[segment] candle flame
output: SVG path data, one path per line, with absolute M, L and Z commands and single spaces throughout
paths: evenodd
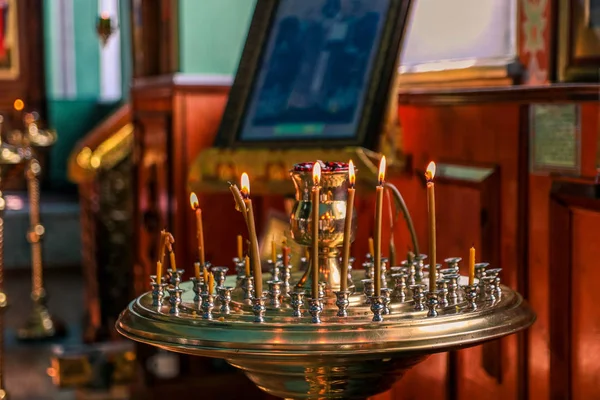
M 386 165 L 386 157 L 384 156 L 383 155 L 380 161 L 379 170 L 378 178 L 379 176 L 379 185 L 382 185 L 384 181 L 385 177 Z
M 313 168 L 313 179 L 314 185 L 319 185 L 321 176 L 321 167 L 319 163 L 320 162 L 315 162 Z
M 109 12 L 105 11 L 101 13 L 101 18 L 106 20 L 110 18 L 110 16 Z
M 241 190 L 242 194 L 246 197 L 248 197 L 250 193 L 250 184 L 248 174 L 244 172 L 241 177 Z
M 190 204 L 192 209 L 195 210 L 198 208 L 199 208 L 199 203 L 197 195 L 193 192 L 192 192 L 190 196 Z
M 436 170 L 436 166 L 435 162 L 431 161 L 428 165 L 425 175 L 427 181 L 432 181 L 435 175 Z
M 355 185 L 355 181 L 356 179 L 354 165 L 352 160 L 350 160 L 348 165 L 349 177 L 349 182 L 351 187 L 353 188 Z

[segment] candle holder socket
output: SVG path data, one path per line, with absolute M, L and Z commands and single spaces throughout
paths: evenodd
M 423 271 L 424 267 L 424 260 L 428 258 L 426 254 L 420 254 L 415 256 L 413 260 L 414 270 L 414 279 L 416 284 L 417 284 L 421 283 L 424 279 L 424 275 Z
M 364 294 L 366 299 L 365 304 L 370 304 L 371 297 L 373 297 L 375 293 L 374 284 L 373 280 L 371 279 L 362 279 L 361 281 L 363 285 Z
M 168 285 L 169 284 L 163 283 L 152 282 L 151 284 L 152 290 L 152 306 L 155 307 L 161 307 L 163 303 L 164 295 L 165 290 Z
M 281 286 L 282 282 L 277 280 L 268 280 L 267 283 L 269 288 L 268 292 L 269 302 L 269 306 L 275 308 L 280 308 L 281 304 L 280 300 L 281 294 Z
M 402 272 L 400 273 L 393 273 L 392 278 L 394 281 L 394 290 L 391 296 L 396 299 L 400 302 L 404 302 L 406 298 L 407 281 L 408 275 Z
M 446 269 L 453 270 L 457 275 L 459 272 L 459 266 L 462 259 L 461 257 L 451 257 L 449 258 L 443 259 L 447 266 Z
M 383 302 L 384 308 L 382 312 L 383 315 L 387 315 L 391 314 L 391 310 L 389 306 L 391 302 L 391 294 L 393 290 L 392 288 L 382 288 L 381 291 L 381 297 Z
M 413 291 L 414 310 L 421 311 L 425 310 L 425 290 L 428 286 L 424 284 L 416 284 L 409 287 Z
M 340 317 L 347 317 L 348 315 L 347 310 L 350 303 L 349 300 L 350 294 L 351 296 L 351 291 L 347 290 L 343 291 L 338 291 L 334 292 L 336 296 L 336 305 L 338 308 L 337 316 Z
M 226 278 L 227 273 L 229 269 L 228 267 L 220 266 L 216 266 L 211 268 L 211 272 L 213 273 L 215 281 L 215 287 L 218 288 L 223 286 Z
M 304 299 L 305 293 L 304 291 L 292 291 L 290 294 L 290 299 L 291 297 L 290 303 L 293 310 L 292 316 L 297 318 L 302 317 L 302 311 L 301 309 L 304 303 Z
M 173 315 L 178 316 L 179 314 L 180 305 L 182 300 L 181 298 L 183 291 L 182 289 L 174 287 L 175 288 L 171 288 L 167 289 L 169 293 L 169 300 L 170 306 L 169 313 Z
M 320 316 L 323 310 L 323 307 L 321 303 L 321 299 L 308 298 L 308 311 L 311 316 L 311 322 L 314 323 L 320 324 L 321 322 Z
M 230 306 L 231 298 L 231 293 L 233 289 L 232 287 L 226 287 L 222 286 L 217 288 L 218 298 L 220 305 L 221 305 L 220 310 L 221 314 L 226 314 L 226 315 L 230 314 L 231 310 Z
M 454 304 L 458 303 L 458 292 L 460 276 L 459 274 L 450 274 L 448 275 L 444 275 L 444 279 L 448 280 L 447 288 L 448 286 L 448 301 L 450 304 Z
M 447 279 L 438 279 L 436 282 L 438 296 L 439 306 L 440 308 L 446 307 L 449 305 L 448 294 L 449 294 L 448 283 Z
M 365 279 L 373 279 L 374 277 L 374 265 L 372 262 L 368 261 L 362 264 L 363 268 L 365 272 Z
M 266 299 L 263 292 L 263 296 L 258 298 L 256 297 L 252 298 L 252 311 L 254 315 L 254 322 L 257 323 L 262 323 L 266 320 L 264 318 L 266 309 L 265 305 Z
M 254 296 L 254 277 L 252 276 L 243 276 L 241 286 L 244 293 L 244 298 L 243 296 L 244 301 L 248 302 L 252 302 L 251 301 Z
M 384 303 L 383 297 L 381 296 L 372 296 L 370 299 L 370 309 L 373 314 L 372 322 L 383 322 L 384 318 L 383 317 L 383 313 L 385 308 Z
M 427 317 L 437 317 L 438 315 L 437 309 L 439 302 L 438 297 L 438 293 L 435 291 L 428 291 L 426 295 L 427 300 L 426 303 L 428 310 Z
M 169 270 L 170 274 L 170 284 L 176 289 L 178 289 L 182 279 L 182 277 L 185 271 L 182 269 L 178 269 L 174 271 L 171 269 Z
M 468 305 L 467 304 L 467 309 L 474 311 L 478 309 L 477 304 L 476 302 L 478 294 L 479 289 L 479 285 L 464 285 L 463 289 L 465 293 L 465 297 Z
M 212 320 L 213 318 L 212 311 L 214 307 L 214 298 L 212 294 L 208 293 L 202 293 L 201 298 L 202 298 L 201 307 L 202 314 L 202 318 L 208 320 Z

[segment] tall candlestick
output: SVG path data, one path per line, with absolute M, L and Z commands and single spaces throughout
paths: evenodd
M 237 251 L 238 259 L 241 260 L 243 259 L 243 240 L 242 235 L 238 235 L 237 238 Z
M 379 183 L 376 189 L 376 204 L 374 248 L 374 286 L 375 296 L 381 296 L 381 261 L 382 217 L 385 173 L 386 165 L 386 160 L 385 156 L 382 156 L 379 168 Z
M 350 255 L 351 236 L 352 232 L 351 232 L 355 192 L 355 174 L 353 162 L 350 160 L 348 165 L 349 179 L 349 187 L 347 191 L 348 193 L 344 230 L 344 236 L 342 260 L 341 272 L 340 289 L 342 291 L 347 291 L 348 275 L 348 267 Z
M 372 237 L 371 236 L 368 240 L 369 255 L 374 256 L 374 242 Z
M 208 285 L 208 274 L 209 276 L 208 268 L 205 266 L 203 266 L 203 280 L 206 285 Z
M 250 260 L 248 256 L 246 256 L 244 260 L 245 264 L 245 276 L 248 277 L 250 276 Z
M 428 166 L 425 175 L 427 182 L 428 219 L 429 235 L 429 291 L 433 293 L 436 289 L 436 227 L 435 204 L 435 187 L 433 181 L 435 175 L 436 167 L 435 163 L 431 161 Z
M 474 246 L 473 245 L 470 249 L 469 260 L 469 272 L 468 270 L 469 276 L 469 284 L 471 287 L 474 283 L 475 269 L 475 263 L 476 251 Z
M 313 175 L 312 202 L 312 221 L 313 225 L 312 236 L 312 299 L 319 299 L 319 248 L 318 244 L 319 238 L 319 225 L 320 187 L 321 168 L 319 162 L 316 162 L 313 167 Z
M 203 233 L 202 211 L 199 206 L 199 202 L 196 194 L 192 192 L 190 196 L 190 203 L 192 208 L 195 212 L 196 220 L 196 226 L 198 245 L 199 258 L 201 265 L 205 265 L 204 237 Z
M 262 272 L 258 242 L 255 225 L 252 202 L 249 197 L 250 191 L 250 186 L 248 174 L 243 173 L 241 179 L 241 191 L 247 215 L 247 223 L 249 234 L 249 238 L 251 243 L 250 248 L 251 259 L 254 277 L 255 297 L 260 299 L 263 295 L 262 288 Z
M 159 261 L 157 261 L 156 279 L 156 282 L 160 285 L 162 278 L 162 263 Z
M 274 265 L 277 261 L 277 249 L 276 245 L 275 236 L 272 237 L 271 248 L 271 259 Z

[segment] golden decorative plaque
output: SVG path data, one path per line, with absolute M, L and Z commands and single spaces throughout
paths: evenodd
M 579 174 L 580 166 L 580 107 L 575 104 L 535 104 L 530 107 L 531 145 L 531 172 L 544 173 L 555 172 L 573 174 Z

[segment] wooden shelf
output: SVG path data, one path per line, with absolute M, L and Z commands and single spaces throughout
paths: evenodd
M 600 101 L 600 84 L 551 84 L 540 86 L 530 86 L 520 85 L 496 87 L 484 87 L 453 89 L 400 89 L 398 96 L 398 105 L 428 106 L 445 105 L 457 105 L 481 103 L 498 103 L 502 102 L 519 103 L 547 103 L 593 101 Z

